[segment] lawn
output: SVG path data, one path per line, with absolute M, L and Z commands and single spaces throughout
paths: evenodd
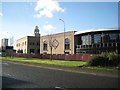
M 67 61 L 59 60 L 55 60 L 45 59 L 31 58 L 25 58 L 11 57 L 2 57 L 1 56 L 2 60 L 7 60 L 17 62 L 28 63 L 37 64 L 48 65 L 61 66 L 65 67 L 63 66 L 68 67 L 81 67 L 86 66 L 83 68 L 94 70 L 108 70 L 106 71 L 116 70 L 112 67 L 100 67 L 92 66 L 88 66 L 88 62 L 82 61 L 69 61 L 65 60 Z
M 31 58 L 23 58 L 11 57 L 13 58 L 9 57 L 3 57 L 2 60 L 7 60 L 19 62 L 30 63 L 43 64 L 49 64 L 53 65 L 66 66 L 72 67 L 79 66 L 83 66 L 87 64 L 87 62 L 79 61 L 70 61 L 56 60 L 43 59 Z

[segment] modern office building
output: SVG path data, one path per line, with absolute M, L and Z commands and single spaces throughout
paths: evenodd
M 96 54 L 100 54 L 102 52 L 115 52 L 119 54 L 120 54 L 120 30 L 116 29 L 97 29 L 95 30 L 91 30 L 76 32 L 75 35 L 75 53 L 79 54 L 80 53 Z
M 8 43 L 8 39 L 7 38 L 3 38 L 1 41 L 0 53 L 3 54 L 0 56 L 6 56 L 6 54 L 14 53 L 14 47 L 13 46 L 9 46 Z
M 1 41 L 1 46 L 4 47 L 8 46 L 8 39 L 7 38 L 3 38 Z
M 17 40 L 16 45 L 16 52 L 19 53 L 40 53 L 40 35 L 39 31 L 38 26 L 36 26 L 34 32 L 34 36 L 26 36 L 21 38 Z

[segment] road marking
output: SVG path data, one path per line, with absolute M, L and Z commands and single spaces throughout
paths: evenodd
M 61 87 L 60 87 L 56 86 L 55 88 L 59 90 L 69 90 Z
M 2 63 L 4 65 L 8 65 L 6 66 L 10 65 L 7 63 Z
M 3 73 L 2 77 L 3 76 L 6 76 L 16 79 L 13 75 L 7 73 Z
M 68 89 L 56 86 L 55 88 L 59 90 L 68 90 Z
M 11 77 L 13 76 L 9 74 L 8 74 L 7 75 Z

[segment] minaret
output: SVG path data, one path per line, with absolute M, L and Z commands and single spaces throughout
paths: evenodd
M 40 37 L 39 29 L 38 26 L 36 26 L 34 32 L 34 36 L 39 37 Z

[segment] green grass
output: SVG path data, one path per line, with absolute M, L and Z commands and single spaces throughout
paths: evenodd
M 111 71 L 116 70 L 112 67 L 100 67 L 90 66 L 89 67 L 88 62 L 82 61 L 70 61 L 56 60 L 44 59 L 30 58 L 25 58 L 11 57 L 13 58 L 9 57 L 2 57 L 2 60 L 7 60 L 16 62 L 29 63 L 37 64 L 50 65 L 58 66 L 73 67 L 80 67 L 93 70 L 98 70 L 102 71 L 100 70 L 107 71 L 105 70 L 110 71 L 113 70 Z M 84 66 L 86 67 L 81 67 Z
M 101 71 L 106 70 L 108 71 L 115 70 L 113 67 L 102 67 L 92 66 L 88 66 L 85 68 L 96 70 L 103 70 Z
M 13 58 L 7 57 L 3 57 L 2 60 L 7 60 L 19 62 L 30 63 L 43 64 L 57 65 L 60 66 L 66 66 L 73 67 L 78 66 L 82 66 L 87 64 L 87 62 L 79 61 L 70 61 L 56 60 L 43 59 L 29 58 L 21 58 L 11 57 Z

